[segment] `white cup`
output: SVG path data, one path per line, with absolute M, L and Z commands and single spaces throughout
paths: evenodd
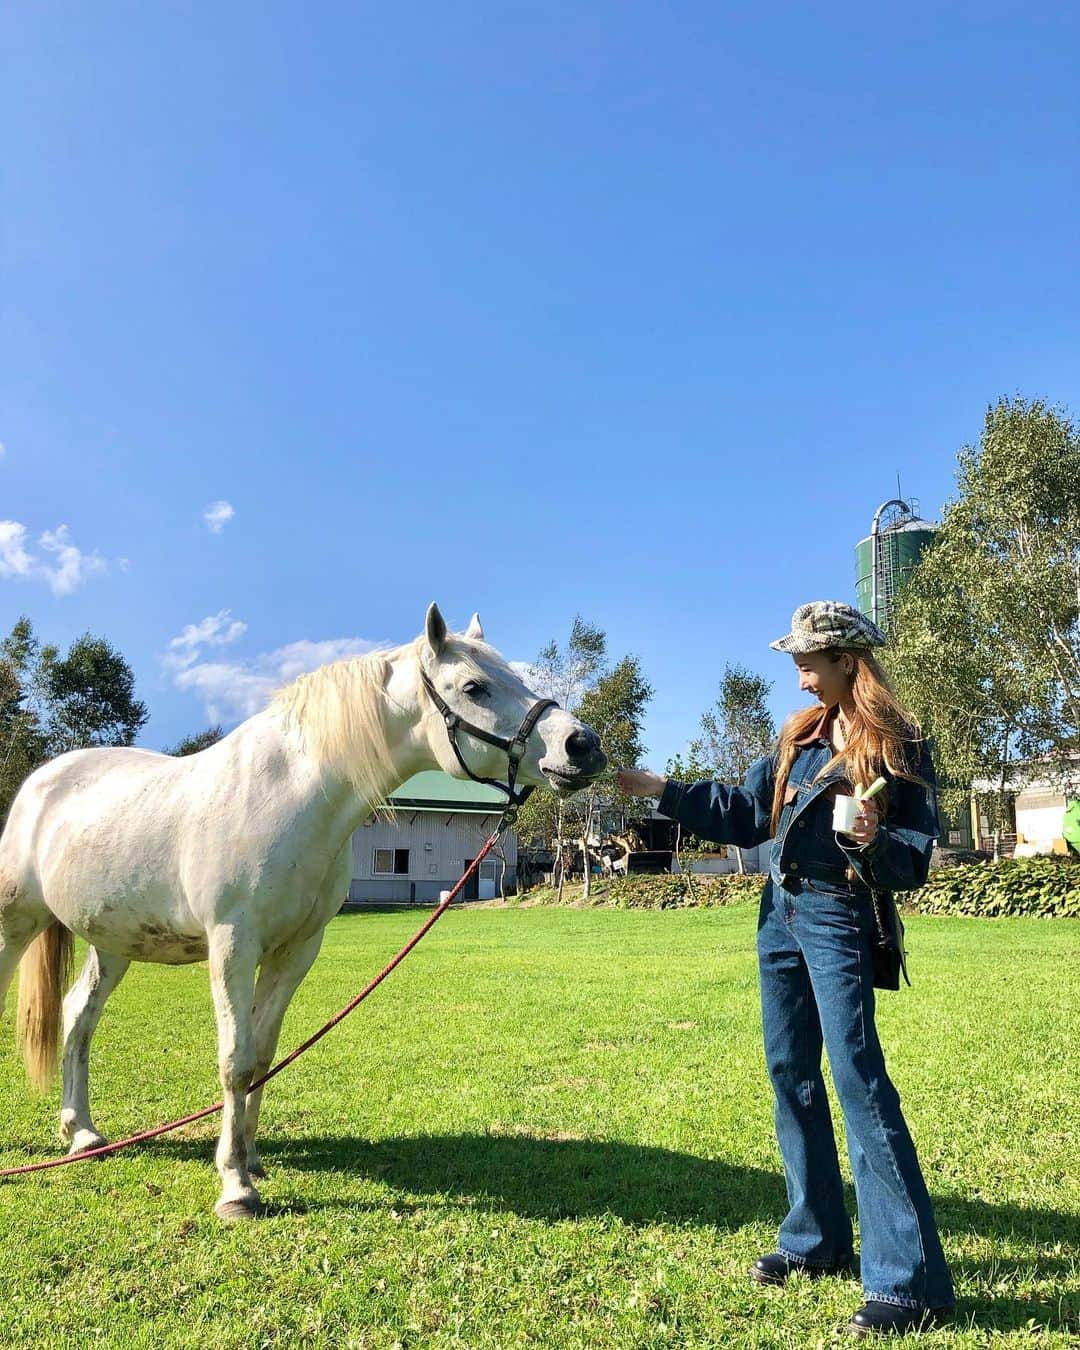
M 835 798 L 833 816 L 833 829 L 846 834 L 852 835 L 856 820 L 861 810 L 861 801 L 852 796 L 846 795 L 839 795 Z

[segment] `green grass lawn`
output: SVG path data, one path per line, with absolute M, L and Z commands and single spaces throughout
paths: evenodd
M 810 1346 L 830 1343 L 859 1300 L 859 1284 L 836 1278 L 763 1291 L 745 1273 L 754 1256 L 771 1249 L 786 1204 L 760 1042 L 752 905 L 668 912 L 493 908 L 451 913 L 358 1012 L 268 1088 L 261 1135 L 270 1218 L 229 1229 L 213 1219 L 215 1119 L 106 1160 L 0 1184 L 0 1345 L 246 1346 Z M 933 1194 L 960 1301 L 958 1327 L 917 1338 L 925 1345 L 1080 1345 L 1080 925 L 1069 921 L 914 918 L 908 923 L 914 988 L 880 996 L 881 1031 Z M 136 966 L 112 999 L 95 1042 L 93 1081 L 98 1126 L 112 1138 L 178 1116 L 219 1097 L 206 969 Z M 323 953 L 285 1019 L 284 1051 L 346 1002 L 419 925 L 418 914 L 345 915 L 331 923 Z M 30 1097 L 13 1046 L 12 994 L 0 1033 L 0 1167 L 53 1154 L 58 1096 Z

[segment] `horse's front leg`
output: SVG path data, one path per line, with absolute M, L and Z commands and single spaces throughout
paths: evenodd
M 256 1055 L 252 1011 L 256 967 L 259 955 L 255 940 L 240 924 L 222 923 L 209 932 L 209 967 L 218 1034 L 219 1075 L 224 1095 L 222 1127 L 215 1160 L 222 1182 L 222 1193 L 214 1209 L 219 1218 L 228 1221 L 256 1218 L 264 1208 L 248 1172 L 245 1130 L 245 1105 L 248 1088 L 254 1077 Z
M 130 966 L 128 959 L 100 951 L 91 945 L 82 972 L 63 1001 L 64 1041 L 63 1064 L 63 1097 L 60 1121 L 60 1134 L 69 1144 L 72 1153 L 103 1145 L 106 1141 L 95 1129 L 90 1113 L 88 1080 L 90 1043 L 106 1001 Z
M 320 930 L 316 935 L 294 948 L 277 951 L 263 960 L 255 993 L 254 1026 L 256 1045 L 256 1063 L 254 1079 L 258 1080 L 269 1070 L 274 1060 L 284 1014 L 296 990 L 310 968 L 321 947 L 324 930 Z M 255 1143 L 263 1089 L 258 1087 L 247 1098 L 245 1120 L 247 1168 L 252 1177 L 266 1176 Z

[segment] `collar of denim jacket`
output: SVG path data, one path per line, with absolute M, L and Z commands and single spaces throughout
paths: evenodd
M 794 746 L 804 747 L 823 739 L 829 740 L 830 727 L 838 712 L 840 706 L 836 704 L 824 710 L 817 723 L 802 737 L 793 742 Z

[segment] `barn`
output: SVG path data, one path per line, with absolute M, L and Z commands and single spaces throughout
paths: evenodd
M 352 836 L 353 869 L 346 907 L 360 907 L 367 904 L 432 905 L 457 882 L 496 826 L 505 803 L 505 794 L 484 784 L 455 779 L 439 771 L 422 771 L 406 781 L 390 796 L 393 816 L 378 812 L 360 826 Z M 509 828 L 465 888 L 462 900 L 495 898 L 499 893 L 514 890 L 517 874 L 517 837 Z

